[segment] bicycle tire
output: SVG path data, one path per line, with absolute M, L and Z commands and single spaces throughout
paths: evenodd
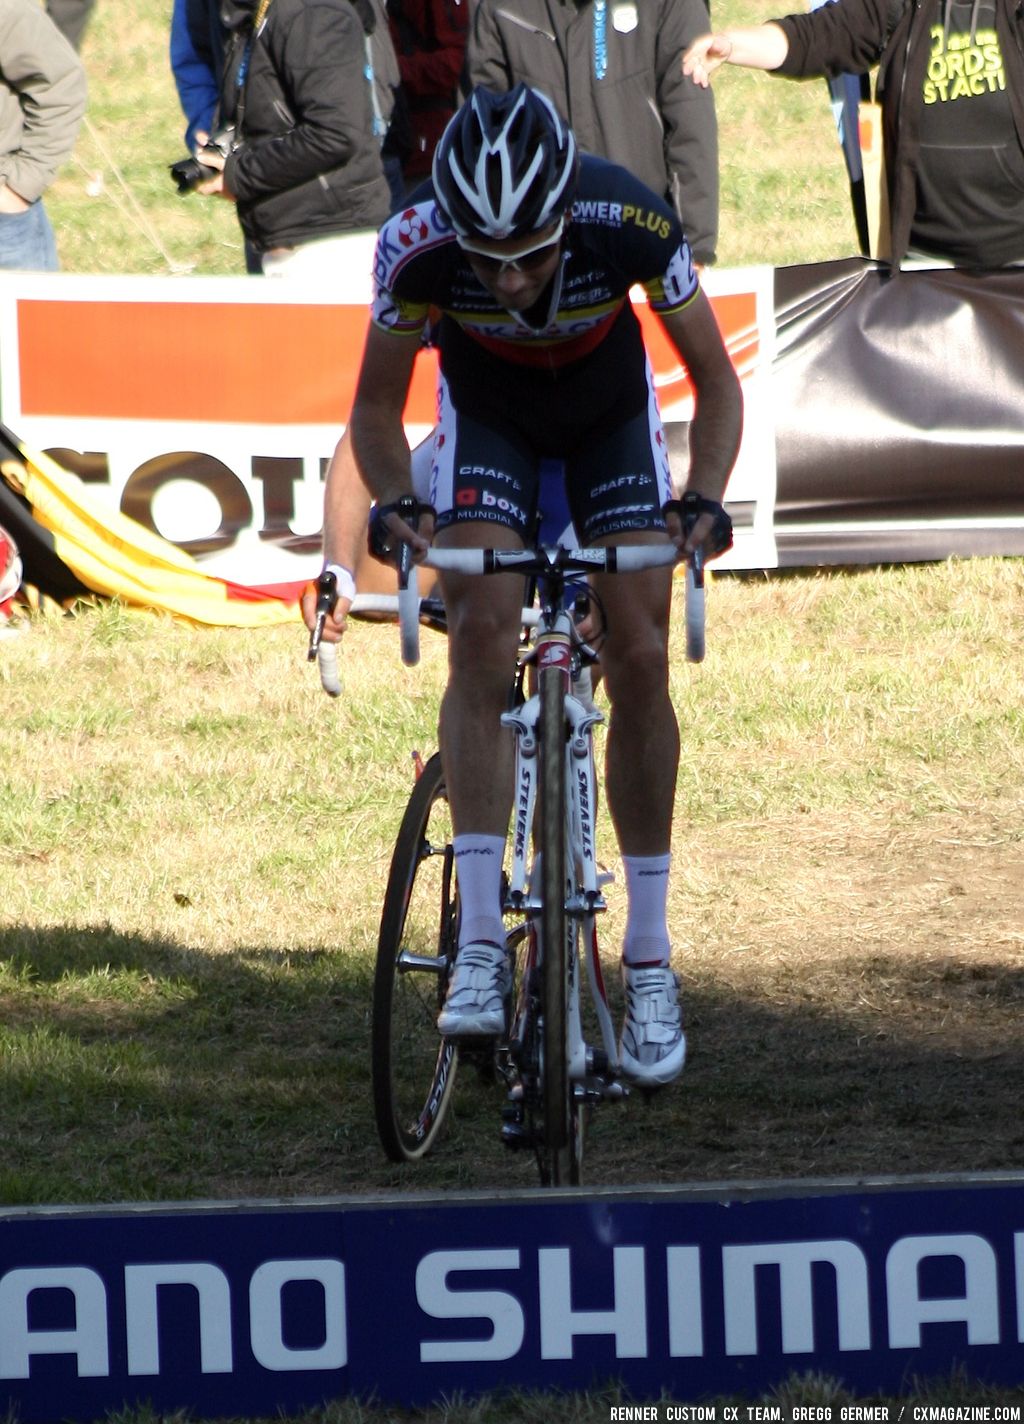
M 411 793 L 395 844 L 381 918 L 374 978 L 371 1038 L 371 1073 L 375 1119 L 380 1141 L 390 1161 L 414 1162 L 427 1155 L 440 1133 L 451 1098 L 458 1065 L 458 1045 L 439 1036 L 436 1024 L 457 947 L 457 897 L 450 817 L 440 757 L 436 752 L 426 763 Z
M 537 850 L 542 856 L 541 916 L 542 1118 L 538 1148 L 542 1181 L 547 1185 L 577 1184 L 578 1180 L 573 1084 L 570 1079 L 567 1049 L 568 1007 L 568 972 L 566 932 L 565 779 L 565 724 L 563 672 L 556 666 L 541 669 L 538 682 L 540 705 L 539 829 Z

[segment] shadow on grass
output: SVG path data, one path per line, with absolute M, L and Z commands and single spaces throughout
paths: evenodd
M 366 957 L 254 947 L 216 955 L 98 927 L 0 931 L 0 957 L 6 962 L 0 1034 L 0 1126 L 7 1149 L 0 1170 L 0 1199 L 7 1203 L 291 1197 L 374 1191 L 534 1187 L 538 1179 L 528 1153 L 510 1155 L 498 1140 L 502 1089 L 462 1071 L 449 1131 L 428 1161 L 406 1169 L 387 1163 L 377 1142 L 370 1099 L 371 964 Z M 904 963 L 895 955 L 873 961 L 891 1001 L 885 1013 L 864 1014 L 864 961 L 833 965 L 835 989 L 825 1010 L 794 983 L 786 993 L 775 982 L 760 999 L 691 979 L 686 992 L 691 1058 L 680 1084 L 647 1102 L 637 1097 L 596 1115 L 584 1179 L 593 1186 L 968 1171 L 1024 1167 L 1024 1134 L 1019 1111 L 1024 1045 L 1018 1032 L 1024 977 L 1017 969 L 938 960 Z

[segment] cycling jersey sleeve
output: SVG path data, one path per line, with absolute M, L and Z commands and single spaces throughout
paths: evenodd
M 681 310 L 693 300 L 699 285 L 690 248 L 684 239 L 673 255 L 665 272 L 659 276 L 643 283 L 651 309 L 663 315 Z
M 440 222 L 432 200 L 428 198 L 394 214 L 380 230 L 375 250 L 373 276 L 374 294 L 371 306 L 371 319 L 378 327 L 398 335 L 421 336 L 427 324 L 431 307 L 433 259 L 439 249 L 450 246 L 453 240 L 451 230 Z
M 375 283 L 374 295 L 371 307 L 371 320 L 377 326 L 395 335 L 421 337 L 427 324 L 430 305 L 402 299 L 380 283 Z

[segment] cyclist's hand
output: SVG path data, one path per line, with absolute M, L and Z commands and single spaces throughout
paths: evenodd
M 418 500 L 413 495 L 407 495 L 392 503 L 374 506 L 370 513 L 369 532 L 369 551 L 374 558 L 388 563 L 399 563 L 402 544 L 409 545 L 413 563 L 421 563 L 430 548 L 434 533 L 436 513 L 433 507 Z
M 303 590 L 300 601 L 303 620 L 309 632 L 318 631 L 318 639 L 328 643 L 338 643 L 345 632 L 348 613 L 356 591 L 353 577 L 349 571 L 335 566 L 328 566 L 335 575 L 334 601 L 318 629 L 319 618 L 325 611 L 320 601 L 323 591 L 320 582 L 310 581 Z
M 700 550 L 706 560 L 712 559 L 729 549 L 733 542 L 732 521 L 722 505 L 692 491 L 687 491 L 680 500 L 670 500 L 662 507 L 669 536 L 684 557 Z

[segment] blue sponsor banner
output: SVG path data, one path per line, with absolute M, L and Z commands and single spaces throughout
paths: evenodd
M 148 1402 L 161 1411 L 187 1407 L 198 1417 L 297 1411 L 352 1394 L 404 1405 L 423 1405 L 455 1392 L 471 1395 L 499 1388 L 577 1390 L 619 1380 L 638 1401 L 666 1394 L 683 1402 L 736 1391 L 758 1395 L 797 1372 L 834 1376 L 854 1393 L 899 1393 L 912 1377 L 948 1379 L 958 1368 L 966 1377 L 1004 1384 L 1024 1382 L 1024 1178 L 985 1177 L 871 1184 L 815 1183 L 648 1192 L 341 1200 L 275 1205 L 15 1211 L 0 1214 L 0 1400 L 28 1424 L 60 1418 L 91 1420 L 125 1404 Z

